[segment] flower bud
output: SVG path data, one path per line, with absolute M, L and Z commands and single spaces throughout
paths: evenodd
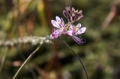
M 66 18 L 68 18 L 68 15 L 66 11 L 64 9 L 63 14 Z
M 80 16 L 82 15 L 82 11 L 81 9 L 78 13 L 77 11 L 77 15 Z
M 74 21 L 75 19 L 75 14 L 73 13 L 71 17 L 71 21 Z
M 66 7 L 66 10 L 69 15 L 71 14 L 70 7 Z

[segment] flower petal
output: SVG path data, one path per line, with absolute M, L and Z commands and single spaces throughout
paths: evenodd
M 81 24 L 79 22 L 76 27 L 80 28 L 81 26 Z
M 70 31 L 68 31 L 64 33 L 70 36 L 72 36 L 72 30 L 68 30 Z
M 51 20 L 52 25 L 57 28 L 60 28 L 59 24 L 54 20 Z
M 59 29 L 55 30 L 53 30 L 52 34 L 50 36 L 51 39 L 56 39 L 62 34 L 63 30 Z
M 61 22 L 61 19 L 57 16 L 56 15 L 56 20 L 57 22 Z
M 61 17 L 61 21 L 60 25 L 63 29 L 64 25 L 64 21 Z
M 86 42 L 84 41 L 82 41 L 84 40 L 75 36 L 72 36 L 73 40 L 79 44 L 80 45 L 84 43 Z
M 78 32 L 78 34 L 84 33 L 86 31 L 86 27 L 82 27 Z

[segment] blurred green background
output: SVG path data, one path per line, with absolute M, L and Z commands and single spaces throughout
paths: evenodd
M 0 0 L 0 41 L 3 40 L 9 40 L 13 38 L 23 37 L 32 35 L 39 36 L 45 36 L 50 35 L 53 26 L 51 24 L 51 19 L 55 19 L 55 16 L 59 16 L 63 18 L 67 24 L 67 19 L 65 19 L 63 15 L 62 12 L 64 10 L 66 6 L 74 7 L 75 9 L 82 10 L 83 12 L 84 18 L 81 20 L 75 23 L 76 24 L 81 22 L 82 26 L 87 28 L 86 32 L 82 36 L 86 41 L 86 43 L 82 45 L 79 45 L 71 38 L 65 36 L 61 36 L 79 56 L 83 62 L 85 66 L 89 76 L 89 79 L 120 79 L 120 0 Z M 63 42 L 59 40 L 55 40 L 53 45 L 49 44 L 44 44 L 29 61 L 20 72 L 17 77 L 16 79 L 86 79 L 85 74 L 81 65 L 76 57 L 71 51 L 71 50 L 66 47 Z M 32 45 L 28 43 L 24 44 L 17 44 L 13 46 L 6 46 L 4 45 L 0 46 L 0 79 L 12 79 L 14 75 L 17 71 L 18 69 L 25 60 L 35 49 L 39 45 Z

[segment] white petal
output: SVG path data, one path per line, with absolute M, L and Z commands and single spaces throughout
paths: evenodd
M 80 22 L 79 24 L 78 22 L 77 27 L 80 28 L 81 26 Z
M 86 27 L 82 27 L 78 32 L 78 34 L 84 33 L 86 31 Z
M 61 17 L 61 26 L 63 29 L 64 25 L 64 21 Z
M 57 28 L 60 28 L 59 24 L 54 20 L 51 20 L 52 25 Z
M 56 20 L 57 22 L 61 22 L 61 19 L 57 16 L 56 15 Z
M 72 36 L 72 31 L 67 31 L 66 34 L 70 36 Z

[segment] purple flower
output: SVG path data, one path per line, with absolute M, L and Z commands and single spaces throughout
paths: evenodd
M 54 29 L 51 35 L 50 36 L 51 39 L 56 39 L 62 34 L 63 30 L 61 29 Z
M 66 6 L 66 10 L 68 14 L 69 16 L 71 12 L 70 7 L 71 6 L 67 7 Z
M 66 18 L 69 18 L 69 15 L 68 14 L 64 9 L 63 14 Z
M 77 35 L 84 33 L 86 29 L 86 27 L 82 27 L 81 29 L 81 24 L 79 24 L 81 23 L 77 24 L 77 26 L 71 25 L 70 26 L 68 31 L 66 31 L 66 34 L 72 37 L 74 41 L 76 41 L 78 44 L 82 44 L 83 43 L 83 39 L 77 37 Z
M 84 33 L 86 29 L 86 27 L 82 27 L 81 29 L 81 24 L 79 22 L 75 28 L 74 26 L 73 33 L 75 35 L 76 35 Z
M 74 13 L 71 15 L 71 21 L 74 21 L 76 17 Z
M 58 17 L 57 15 L 56 17 L 56 22 L 55 20 L 51 20 L 52 25 L 57 28 L 63 28 L 64 27 L 64 23 L 63 19 Z
M 77 26 L 73 25 L 74 22 L 80 20 L 82 17 L 83 19 L 82 10 L 75 10 L 73 7 L 72 9 L 69 7 L 65 7 L 67 8 L 63 11 L 63 15 L 68 19 L 68 23 L 64 24 L 64 23 L 63 19 L 58 17 L 59 16 L 56 16 L 56 20 L 51 20 L 52 25 L 55 27 L 53 30 L 52 34 L 50 36 L 51 39 L 56 39 L 63 34 L 66 35 L 70 36 L 70 38 L 71 36 L 73 40 L 79 44 L 80 44 L 84 43 L 82 38 L 80 38 L 76 35 L 82 34 L 86 31 L 86 27 L 82 27 L 81 29 L 81 24 L 79 23 L 78 22 Z
M 56 39 L 63 33 L 64 27 L 64 23 L 63 19 L 58 17 L 59 16 L 56 16 L 56 20 L 51 20 L 52 25 L 56 28 L 54 29 L 53 30 L 53 31 L 51 35 L 50 36 L 51 39 Z
M 63 12 L 63 14 L 68 20 L 72 22 L 77 21 L 83 18 L 84 16 L 82 14 L 82 10 L 75 10 L 72 6 L 72 10 L 70 7 L 66 7 L 66 8 Z

